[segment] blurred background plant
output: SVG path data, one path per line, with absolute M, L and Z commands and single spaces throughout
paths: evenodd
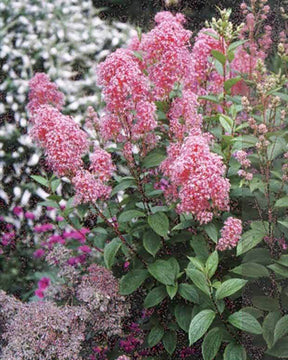
M 0 287 L 24 298 L 31 294 L 31 281 L 35 280 L 31 274 L 36 270 L 41 270 L 41 261 L 33 261 L 31 244 L 38 241 L 32 226 L 47 222 L 46 211 L 35 205 L 40 199 L 48 196 L 44 188 L 31 181 L 30 175 L 42 173 L 45 166 L 40 154 L 27 134 L 27 113 L 25 108 L 28 92 L 28 83 L 35 72 L 45 72 L 54 80 L 65 95 L 66 113 L 73 116 L 77 113 L 76 121 L 81 122 L 89 105 L 99 106 L 100 100 L 100 91 L 96 85 L 96 65 L 112 51 L 126 43 L 135 32 L 130 25 L 114 21 L 109 24 L 98 17 L 99 11 L 94 8 L 91 0 L 28 0 L 24 2 L 16 0 L 3 0 L 0 4 L 0 181 L 0 213 L 6 218 L 1 218 L 0 247 L 5 248 L 6 256 L 0 256 Z M 33 220 L 25 217 L 26 212 L 33 214 Z M 15 208 L 22 209 L 19 214 Z M 57 191 L 62 192 L 61 185 Z

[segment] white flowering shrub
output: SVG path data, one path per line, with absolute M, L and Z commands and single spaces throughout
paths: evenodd
M 35 72 L 44 71 L 54 80 L 65 95 L 66 111 L 70 115 L 77 111 L 78 116 L 75 120 L 80 121 L 89 105 L 99 105 L 100 93 L 96 86 L 96 75 L 95 68 L 98 62 L 104 58 L 117 47 L 122 46 L 132 35 L 134 31 L 130 25 L 117 22 L 108 25 L 97 16 L 97 11 L 90 0 L 29 0 L 25 1 L 17 0 L 1 0 L 0 5 L 0 131 L 0 180 L 3 185 L 0 189 L 0 199 L 1 205 L 11 205 L 12 202 L 23 205 L 27 202 L 27 190 L 25 200 L 21 200 L 25 191 L 20 184 L 29 182 L 29 176 L 38 165 L 39 159 L 32 144 L 25 135 L 24 130 L 27 116 L 25 106 L 27 98 L 28 82 Z

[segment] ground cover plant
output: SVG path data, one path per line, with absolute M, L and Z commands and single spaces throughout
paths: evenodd
M 85 131 L 69 116 L 63 114 L 64 95 L 45 73 L 36 73 L 30 81 L 28 110 L 30 115 L 30 136 L 44 151 L 48 165 L 54 175 L 32 177 L 50 194 L 41 205 L 56 211 L 58 217 L 54 224 L 42 225 L 43 238 L 35 252 L 50 268 L 35 286 L 35 295 L 30 302 L 22 302 L 2 291 L 0 297 L 2 359 L 119 359 L 226 359 L 224 360 L 288 358 L 288 301 L 287 206 L 288 202 L 287 99 L 287 72 L 288 47 L 285 33 L 281 34 L 278 45 L 276 73 L 266 68 L 265 62 L 272 44 L 271 35 L 272 28 L 266 22 L 269 7 L 264 0 L 241 4 L 245 23 L 236 27 L 229 21 L 231 10 L 219 10 L 219 18 L 208 22 L 191 43 L 191 31 L 185 29 L 185 18 L 181 13 L 161 12 L 155 16 L 155 27 L 148 33 L 138 33 L 127 48 L 117 50 L 98 66 L 97 73 L 103 96 L 104 110 L 88 109 Z M 71 185 L 74 196 L 64 198 L 56 192 L 62 182 Z

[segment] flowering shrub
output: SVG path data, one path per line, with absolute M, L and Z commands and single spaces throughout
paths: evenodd
M 58 178 L 33 177 L 42 185 L 48 187 L 50 194 L 42 205 L 55 207 L 61 220 L 53 235 L 36 250 L 56 272 L 55 279 L 40 278 L 35 292 L 40 301 L 35 304 L 19 304 L 2 293 L 3 360 L 12 353 L 23 359 L 33 358 L 35 352 L 33 336 L 41 337 L 40 316 L 32 317 L 31 324 L 37 328 L 20 348 L 18 338 L 24 316 L 48 307 L 42 321 L 47 321 L 48 337 L 43 344 L 51 358 L 64 358 L 59 348 L 61 342 L 68 346 L 70 339 L 64 329 L 73 320 L 78 324 L 77 316 L 83 317 L 79 325 L 70 326 L 75 338 L 73 358 L 106 359 L 221 359 L 230 360 L 287 358 L 288 286 L 287 237 L 286 230 L 288 222 L 286 212 L 288 195 L 287 178 L 287 82 L 285 71 L 288 57 L 286 40 L 278 46 L 278 58 L 282 64 L 276 74 L 266 69 L 264 62 L 271 44 L 270 29 L 265 23 L 269 8 L 264 0 L 241 5 L 246 23 L 236 28 L 229 22 L 230 10 L 220 10 L 220 20 L 213 19 L 190 43 L 191 32 L 184 28 L 184 15 L 161 12 L 155 16 L 156 27 L 148 33 L 134 38 L 128 48 L 117 50 L 98 66 L 99 83 L 103 86 L 104 112 L 99 116 L 93 108 L 89 109 L 87 134 L 69 117 L 62 114 L 63 98 L 60 91 L 44 73 L 36 74 L 30 82 L 29 108 L 31 125 L 30 134 L 44 151 L 49 165 Z M 67 200 L 65 208 L 61 204 L 63 198 L 55 193 L 54 181 L 70 183 L 75 195 Z M 63 321 L 59 324 L 50 310 L 55 307 L 63 310 Z M 49 225 L 42 225 L 41 229 L 50 230 Z M 32 352 L 27 358 L 25 346 Z

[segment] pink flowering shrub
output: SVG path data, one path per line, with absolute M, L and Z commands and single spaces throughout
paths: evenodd
M 63 351 L 67 346 L 70 359 L 108 360 L 133 359 L 262 359 L 287 358 L 288 269 L 287 254 L 287 201 L 288 197 L 287 132 L 287 84 L 286 73 L 288 57 L 284 45 L 279 47 L 278 60 L 283 64 L 274 72 L 267 69 L 265 62 L 271 47 L 271 29 L 266 21 L 269 8 L 265 0 L 253 0 L 250 5 L 242 4 L 244 24 L 236 27 L 229 21 L 230 10 L 220 10 L 220 19 L 214 19 L 191 40 L 192 33 L 185 29 L 185 16 L 162 11 L 156 15 L 154 30 L 133 39 L 127 49 L 119 49 L 98 66 L 98 77 L 106 104 L 100 115 L 91 107 L 87 109 L 86 132 L 70 117 L 61 113 L 64 108 L 63 97 L 45 74 L 36 74 L 32 80 L 28 106 L 31 121 L 30 134 L 44 151 L 48 164 L 58 178 L 33 177 L 50 191 L 43 205 L 54 207 L 57 213 L 54 221 L 35 224 L 34 231 L 42 237 L 35 248 L 34 257 L 44 260 L 50 272 L 39 277 L 34 289 L 36 302 L 23 304 L 4 294 L 0 300 L 3 352 L 7 359 L 13 354 L 20 359 L 32 359 L 37 350 L 44 358 L 66 359 Z M 63 199 L 55 190 L 61 183 L 70 184 L 71 198 Z M 29 332 L 19 340 L 25 317 L 29 319 Z M 3 240 L 9 242 L 14 235 L 11 228 Z M 21 209 L 14 209 L 17 217 Z M 43 322 L 47 325 L 44 335 Z

